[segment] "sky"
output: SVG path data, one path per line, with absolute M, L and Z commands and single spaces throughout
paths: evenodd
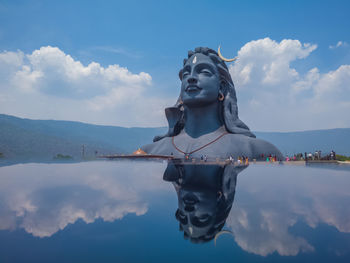
M 287 1 L 100 1 L 0 1 L 0 113 L 35 119 L 71 120 L 97 124 L 130 127 L 152 127 L 167 126 L 163 108 L 174 105 L 179 94 L 180 82 L 177 76 L 188 51 L 200 46 L 207 46 L 216 50 L 220 44 L 224 57 L 238 57 L 237 61 L 228 64 L 237 94 L 240 118 L 254 131 L 296 131 L 350 127 L 350 1 Z

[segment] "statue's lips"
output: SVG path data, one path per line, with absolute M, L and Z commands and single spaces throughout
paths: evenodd
M 185 91 L 188 92 L 192 92 L 199 91 L 202 89 L 195 85 L 190 85 L 186 87 Z

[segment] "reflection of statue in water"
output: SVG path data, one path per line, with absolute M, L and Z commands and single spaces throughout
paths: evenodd
M 225 223 L 233 203 L 235 192 L 236 181 L 238 173 L 244 169 L 243 167 L 236 167 L 232 165 L 223 166 L 207 165 L 191 165 L 175 164 L 170 161 L 162 179 L 172 182 L 178 195 L 178 208 L 175 215 L 180 225 L 180 230 L 184 232 L 184 237 L 189 239 L 195 243 L 206 242 L 212 240 L 221 230 Z
M 180 71 L 179 76 L 182 82 L 181 87 L 181 92 L 178 100 L 174 107 L 167 108 L 165 111 L 169 124 L 169 129 L 167 134 L 163 136 L 158 136 L 154 138 L 154 143 L 142 147 L 142 150 L 149 154 L 172 155 L 176 157 L 182 157 L 185 155 L 199 158 L 204 155 L 211 157 L 227 158 L 230 156 L 237 157 L 243 155 L 247 157 L 259 159 L 262 154 L 267 155 L 276 155 L 278 159 L 282 159 L 283 157 L 279 150 L 271 144 L 265 141 L 255 138 L 255 136 L 243 122 L 239 119 L 236 94 L 234 86 L 228 69 L 225 63 L 215 51 L 211 49 L 202 47 L 189 52 L 188 59 L 184 59 L 184 66 Z

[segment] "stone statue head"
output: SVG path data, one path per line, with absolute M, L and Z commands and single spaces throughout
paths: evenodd
M 201 106 L 202 104 L 209 103 L 213 100 L 217 100 L 220 105 L 220 111 L 219 116 L 229 133 L 238 134 L 242 134 L 251 137 L 256 137 L 243 122 L 239 119 L 238 115 L 237 98 L 233 82 L 226 64 L 219 56 L 217 52 L 212 49 L 205 47 L 199 47 L 192 51 L 188 51 L 188 57 L 184 59 L 183 66 L 179 73 L 179 77 L 182 82 L 180 95 L 174 107 L 170 107 L 165 110 L 169 125 L 169 132 L 164 136 L 157 136 L 153 139 L 156 141 L 168 136 L 175 136 L 180 133 L 184 127 L 185 109 L 183 106 L 186 104 L 192 106 Z M 213 74 L 214 78 L 204 83 L 206 86 L 206 92 L 201 96 L 192 96 L 188 95 L 188 92 L 183 92 L 187 89 L 196 89 L 196 77 L 190 76 L 191 72 L 195 67 L 195 64 L 199 64 L 200 63 L 206 65 L 202 67 L 196 67 L 197 73 L 206 74 Z

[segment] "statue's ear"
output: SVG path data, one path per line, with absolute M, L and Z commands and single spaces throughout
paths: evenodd
M 223 112 L 226 126 L 230 128 L 236 126 L 236 121 L 238 118 L 238 110 L 237 103 L 232 95 L 230 91 L 229 90 L 226 94 L 225 92 L 225 97 L 223 103 L 224 108 Z
M 220 91 L 225 97 L 226 95 L 227 94 L 229 90 L 229 86 L 226 80 L 225 79 L 221 79 L 220 82 Z
M 220 66 L 217 67 L 217 68 L 219 72 L 219 76 L 220 75 L 222 80 L 223 80 L 227 83 L 229 81 L 231 81 L 232 83 L 232 81 L 229 71 L 224 68 Z

